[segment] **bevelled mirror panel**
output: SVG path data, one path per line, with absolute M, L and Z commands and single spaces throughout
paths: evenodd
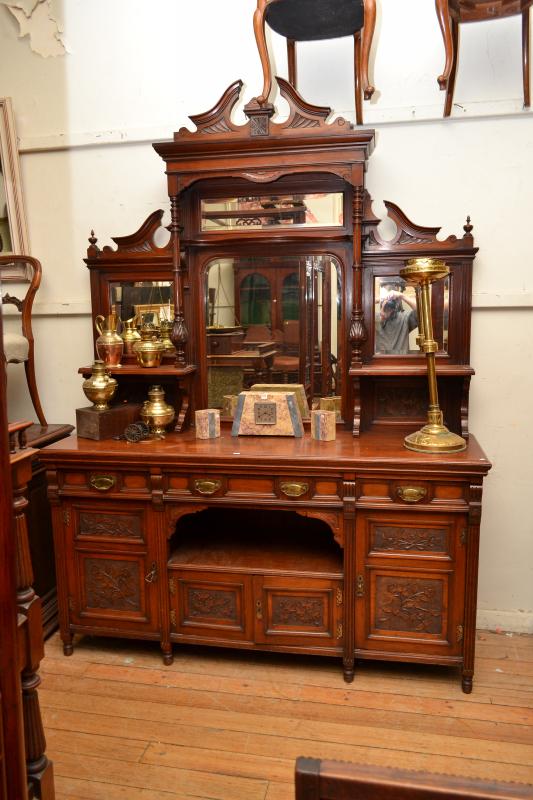
M 401 277 L 388 275 L 374 277 L 375 354 L 383 355 L 417 355 L 421 352 L 416 341 L 419 331 L 415 287 L 407 284 Z M 433 328 L 434 339 L 438 342 L 439 352 L 448 352 L 449 312 L 449 302 L 450 280 L 448 276 L 444 281 L 433 283 L 431 299 Z
M 173 285 L 171 281 L 124 281 L 109 283 L 110 301 L 111 312 L 116 314 L 122 321 L 134 319 L 135 324 L 139 327 L 147 323 L 151 323 L 157 326 L 163 321 L 174 319 L 173 292 Z
M 343 192 L 334 193 L 292 194 L 235 197 L 206 199 L 201 200 L 201 230 L 208 232 L 259 230 L 268 230 L 274 228 L 300 228 L 339 227 L 343 226 Z
M 331 255 L 290 256 L 282 257 L 214 258 L 207 264 L 205 300 L 208 406 L 224 409 L 228 397 L 234 396 L 258 383 L 303 384 L 310 404 L 318 405 L 319 398 L 340 396 L 341 296 L 341 268 L 337 259 Z

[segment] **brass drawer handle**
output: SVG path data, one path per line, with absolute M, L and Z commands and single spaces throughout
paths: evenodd
M 194 481 L 194 487 L 196 491 L 203 495 L 211 495 L 218 491 L 222 484 L 220 480 L 214 480 L 198 479 Z
M 90 476 L 90 486 L 95 489 L 99 491 L 104 492 L 108 491 L 114 487 L 116 483 L 116 478 L 111 475 L 99 474 L 95 474 Z
M 152 583 L 156 581 L 158 576 L 158 571 L 156 562 L 152 562 L 151 569 L 149 573 L 145 576 L 145 582 L 150 583 Z
M 302 482 L 285 482 L 280 485 L 281 490 L 287 497 L 299 497 L 307 493 L 309 488 L 309 484 Z
M 410 486 L 403 487 L 397 487 L 397 493 L 400 498 L 406 502 L 411 503 L 415 503 L 419 501 L 427 495 L 427 491 L 424 487 Z

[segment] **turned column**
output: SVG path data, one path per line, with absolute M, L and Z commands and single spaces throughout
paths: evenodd
M 170 338 L 176 350 L 176 366 L 181 367 L 186 366 L 185 351 L 185 346 L 188 340 L 188 332 L 184 315 L 183 286 L 183 272 L 181 262 L 180 239 L 181 228 L 180 223 L 180 211 L 179 196 L 173 194 L 170 198 L 171 206 L 171 221 L 170 228 L 172 239 L 173 277 L 174 323 Z

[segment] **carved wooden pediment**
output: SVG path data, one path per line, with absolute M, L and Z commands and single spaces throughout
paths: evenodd
M 163 227 L 161 223 L 164 211 L 160 209 L 151 213 L 136 232 L 126 236 L 112 237 L 112 241 L 117 245 L 116 249 L 110 246 L 104 246 L 101 250 L 97 245 L 97 239 L 92 230 L 89 239 L 90 246 L 87 251 L 88 258 L 93 258 L 101 255 L 121 257 L 125 254 L 131 254 L 135 253 L 144 254 L 148 253 L 159 254 L 171 253 L 170 239 L 163 247 L 158 247 L 155 243 L 155 235 Z
M 369 253 L 374 252 L 415 253 L 419 252 L 425 255 L 441 252 L 473 250 L 472 227 L 469 216 L 464 227 L 465 234 L 460 238 L 454 235 L 440 241 L 437 237 L 441 229 L 440 227 L 425 227 L 413 223 L 396 204 L 390 201 L 384 201 L 387 211 L 387 216 L 394 222 L 396 229 L 394 236 L 388 240 L 383 239 L 378 232 L 377 227 L 380 221 L 373 213 L 371 209 L 371 197 L 365 192 L 364 211 L 364 222 L 363 227 L 365 236 L 364 251 Z

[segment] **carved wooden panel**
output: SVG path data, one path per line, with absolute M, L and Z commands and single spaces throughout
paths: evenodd
M 399 384 L 393 385 L 382 381 L 375 383 L 375 419 L 391 419 L 395 418 L 418 419 L 426 419 L 428 404 L 427 391 L 423 389 L 418 391 L 412 386 L 403 387 Z
M 94 608 L 141 612 L 140 582 L 141 575 L 138 561 L 87 557 L 83 563 L 85 589 L 86 607 Z
M 228 620 L 237 623 L 238 621 L 237 605 L 235 592 L 231 590 L 213 589 L 194 587 L 188 587 L 188 616 L 191 618 L 212 618 L 222 620 Z
M 407 578 L 391 576 L 377 575 L 375 586 L 374 626 L 376 629 L 403 632 L 442 634 L 445 614 L 443 580 L 411 577 Z
M 271 602 L 271 621 L 273 625 L 280 626 L 291 626 L 299 628 L 322 628 L 326 617 L 324 597 L 287 596 L 273 594 Z
M 370 539 L 370 550 L 374 552 L 389 552 L 394 551 L 443 553 L 448 551 L 448 528 L 405 527 L 386 525 L 372 525 Z
M 140 515 L 105 513 L 99 513 L 84 511 L 80 511 L 79 516 L 78 536 L 85 536 L 109 538 L 123 538 L 142 539 L 143 537 Z

